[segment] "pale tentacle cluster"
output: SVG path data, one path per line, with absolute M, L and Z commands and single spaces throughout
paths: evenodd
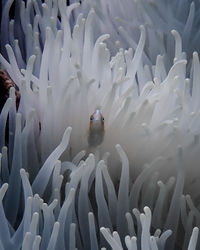
M 47 0 L 43 4 L 38 0 L 16 1 L 15 20 L 9 20 L 9 13 L 13 0 L 4 0 L 1 26 L 4 35 L 1 40 L 1 50 L 0 61 L 2 66 L 8 73 L 19 89 L 21 96 L 18 110 L 16 110 L 15 92 L 12 88 L 0 116 L 1 182 L 1 199 L 0 216 L 2 223 L 0 230 L 0 249 L 97 249 L 105 247 L 109 249 L 165 249 L 194 249 L 199 246 L 198 238 L 199 217 L 199 171 L 200 97 L 200 67 L 198 53 L 194 52 L 191 58 L 191 47 L 198 50 L 197 43 L 198 33 L 198 3 L 191 3 L 190 10 L 181 17 L 183 7 L 178 0 L 171 6 L 168 0 L 165 4 L 143 1 L 128 1 L 122 9 L 121 1 L 117 1 L 119 8 L 109 2 L 101 1 L 84 1 L 66 6 L 65 0 Z M 89 118 L 97 106 L 101 108 L 105 121 L 105 134 L 103 144 L 91 155 L 87 140 Z M 178 6 L 177 19 L 172 10 L 174 5 Z M 195 32 L 196 35 L 189 44 L 189 35 Z M 131 8 L 137 14 L 132 18 Z M 183 47 L 187 53 L 183 53 L 181 35 L 183 39 Z M 165 26 L 168 17 L 170 21 L 169 26 Z M 123 24 L 118 29 L 117 22 Z M 132 20 L 136 21 L 131 27 Z

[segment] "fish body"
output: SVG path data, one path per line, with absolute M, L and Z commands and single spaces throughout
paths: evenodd
M 103 141 L 105 132 L 104 129 L 104 118 L 102 114 L 99 109 L 96 109 L 95 111 L 90 117 L 89 131 L 88 136 L 88 142 L 89 146 L 94 147 L 96 147 L 100 145 Z

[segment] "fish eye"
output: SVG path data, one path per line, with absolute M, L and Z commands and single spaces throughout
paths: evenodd
M 102 117 L 102 122 L 104 122 L 104 117 Z
M 93 121 L 94 117 L 92 116 L 90 116 L 90 121 Z

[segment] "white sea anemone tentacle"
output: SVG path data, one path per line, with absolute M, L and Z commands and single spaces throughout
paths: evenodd
M 168 244 L 173 248 L 175 242 L 166 240 L 172 235 L 178 232 L 169 229 L 163 232 L 163 233 L 156 231 L 154 237 L 150 232 L 154 227 L 150 208 L 146 207 L 144 209 L 145 214 L 140 214 L 139 210 L 134 208 L 131 215 L 131 211 L 133 207 L 124 206 L 119 195 L 115 201 L 117 207 L 115 221 L 111 221 L 112 203 L 116 193 L 110 197 L 108 190 L 113 190 L 113 184 L 108 173 L 107 167 L 103 160 L 94 166 L 94 155 L 90 154 L 86 161 L 71 172 L 70 179 L 65 188 L 66 192 L 65 200 L 62 204 L 60 198 L 54 199 L 51 203 L 52 196 L 45 195 L 48 205 L 36 193 L 33 197 L 33 192 L 24 169 L 20 170 L 23 185 L 24 199 L 24 214 L 16 232 L 12 225 L 8 225 L 8 220 L 5 216 L 6 211 L 1 204 L 1 211 L 2 231 L 0 235 L 1 239 L 2 249 L 9 245 L 10 250 L 21 246 L 25 249 L 32 249 L 33 244 L 40 245 L 41 249 L 70 249 L 71 244 L 81 249 L 88 248 L 92 246 L 96 249 L 100 246 L 106 246 L 106 241 L 113 249 L 126 247 L 129 249 L 135 249 L 136 245 L 139 249 L 148 249 L 153 245 L 162 250 Z M 161 220 L 167 228 L 169 219 L 173 217 L 174 223 L 178 226 L 176 218 L 180 216 L 180 213 L 187 214 L 186 207 L 178 208 L 177 204 L 181 197 L 182 192 L 177 191 L 182 189 L 182 182 L 178 181 L 171 197 L 169 188 L 167 194 L 169 198 L 165 200 L 167 208 L 165 207 L 157 212 L 162 214 Z M 121 192 L 128 197 L 128 202 L 130 202 L 129 197 L 130 190 L 121 186 L 127 179 L 129 169 L 126 158 L 121 147 L 118 144 L 117 149 L 121 157 L 122 164 L 124 169 L 120 179 Z M 196 239 L 198 231 L 195 229 L 192 234 L 192 239 L 188 237 L 186 246 L 195 247 L 197 243 Z M 51 193 L 57 188 L 56 182 L 50 177 L 50 186 L 45 188 Z M 163 201 L 159 194 L 152 197 L 152 203 L 156 205 Z M 2 199 L 8 187 L 5 183 L 0 190 Z M 73 175 L 81 171 L 81 177 L 73 179 Z M 92 187 L 95 181 L 95 193 L 93 197 Z M 144 204 L 141 200 L 145 195 L 137 200 L 138 204 Z M 190 228 L 184 226 L 186 236 Z M 106 240 L 105 242 L 102 237 L 99 238 L 100 230 Z M 141 193 L 145 187 L 145 183 L 140 188 Z M 181 216 L 183 225 L 186 218 Z M 132 192 L 135 191 L 136 186 L 132 186 Z M 182 243 L 177 241 L 176 248 Z M 126 217 L 123 208 L 126 207 Z M 190 206 L 191 211 L 196 208 Z M 20 207 L 17 212 L 20 216 Z M 41 169 L 46 168 L 45 163 Z M 119 217 L 121 224 L 117 223 Z M 59 168 L 56 163 L 55 168 Z M 42 176 L 41 172 L 37 175 Z M 104 181 L 105 186 L 101 185 Z M 154 213 L 155 217 L 159 215 Z M 94 202 L 95 198 L 97 207 Z M 176 228 L 175 224 L 172 229 Z M 58 210 L 56 214 L 56 206 Z M 195 216 L 199 216 L 198 212 Z M 2 168 L 6 167 L 3 164 Z M 11 187 L 14 184 L 10 183 Z M 74 197 L 77 196 L 77 201 Z M 116 228 L 116 232 L 113 228 Z
M 164 2 L 162 0 L 156 1 L 133 1 L 127 0 L 123 4 L 120 0 L 116 1 L 94 1 L 83 1 L 80 7 L 83 13 L 88 13 L 91 6 L 97 14 L 100 25 L 97 26 L 99 33 L 107 33 L 111 34 L 112 43 L 108 45 L 112 52 L 117 51 L 121 46 L 125 49 L 130 47 L 136 49 L 139 36 L 138 29 L 139 25 L 144 25 L 147 30 L 147 40 L 144 51 L 143 56 L 145 63 L 154 65 L 158 54 L 164 55 L 167 66 L 169 66 L 174 57 L 173 50 L 174 52 L 174 46 L 173 41 L 169 34 L 172 29 L 174 29 L 178 31 L 183 39 L 183 49 L 190 57 L 195 49 L 199 52 L 199 47 L 198 42 L 200 33 L 199 30 L 199 1 L 180 1 L 172 2 L 168 0 Z M 75 11 L 76 17 L 80 11 Z
M 127 152 L 131 151 L 129 160 L 137 165 L 152 161 L 156 157 L 162 155 L 166 157 L 172 156 L 175 148 L 180 144 L 183 148 L 189 146 L 190 140 L 198 134 L 197 123 L 188 132 L 186 117 L 197 109 L 198 103 L 192 103 L 199 98 L 190 98 L 190 94 L 186 91 L 189 80 L 184 80 L 186 76 L 186 62 L 181 55 L 180 40 L 176 38 L 176 61 L 167 75 L 163 70 L 164 65 L 157 64 L 154 71 L 147 73 L 142 61 L 142 52 L 145 40 L 145 29 L 141 26 L 141 35 L 139 43 L 134 55 L 131 50 L 126 51 L 122 50 L 110 59 L 108 50 L 102 42 L 108 36 L 102 36 L 95 42 L 87 39 L 92 32 L 89 24 L 94 13 L 92 9 L 86 21 L 85 30 L 82 34 L 83 46 L 83 54 L 81 51 L 81 65 L 77 66 L 72 63 L 72 58 L 76 61 L 77 48 L 75 54 L 68 44 L 70 38 L 64 32 L 71 32 L 64 29 L 63 35 L 57 29 L 57 37 L 52 27 L 47 27 L 43 53 L 41 55 L 41 67 L 38 77 L 31 75 L 34 71 L 34 61 L 38 57 L 32 56 L 28 62 L 27 69 L 20 74 L 14 54 L 10 46 L 6 46 L 11 65 L 1 57 L 1 61 L 23 94 L 20 103 L 19 110 L 26 118 L 30 109 L 34 108 L 41 129 L 39 138 L 41 150 L 41 157 L 42 163 L 58 143 L 66 126 L 73 126 L 69 153 L 71 157 L 84 148 L 88 147 L 87 138 L 89 119 L 89 115 L 93 113 L 96 107 L 100 104 L 105 120 L 105 127 L 106 135 L 100 150 L 102 154 L 107 151 L 112 151 L 113 145 L 120 142 Z M 194 95 L 198 95 L 198 90 L 195 90 L 199 72 L 198 54 L 194 53 L 193 67 L 190 76 L 194 81 L 193 85 Z M 90 53 L 96 64 L 85 63 L 87 53 Z M 54 52 L 61 51 L 48 62 L 50 48 Z M 95 57 L 96 52 L 102 45 L 101 57 Z M 96 74 L 101 67 L 104 67 L 103 74 Z M 179 132 L 173 137 L 175 128 Z M 141 155 L 141 146 L 145 152 Z M 177 31 L 172 32 L 177 37 Z M 133 138 L 138 143 L 132 143 Z M 25 101 L 29 95 L 29 102 Z M 70 21 L 65 16 L 64 20 Z M 78 37 L 72 37 L 75 41 Z M 74 105 L 73 99 L 77 99 Z M 166 144 L 160 144 L 163 140 Z M 159 150 L 153 150 L 155 146 Z M 165 112 L 161 111 L 165 108 Z
M 14 20 L 10 20 L 12 0 L 4 0 L 1 29 L 5 35 L 1 41 L 1 52 L 0 59 L 1 67 L 6 71 L 20 93 L 20 102 L 17 108 L 14 86 L 5 90 L 10 94 L 0 114 L 0 127 L 1 167 L 0 214 L 2 225 L 0 232 L 0 249 L 98 249 L 102 247 L 117 249 L 194 249 L 199 247 L 198 237 L 199 215 L 198 166 L 200 161 L 199 126 L 200 65 L 197 51 L 198 26 L 198 2 L 184 4 L 187 8 L 182 17 L 183 8 L 179 0 L 172 4 L 171 1 L 162 2 L 132 1 L 126 0 L 127 5 L 122 8 L 122 3 L 117 1 L 119 9 L 111 0 L 107 5 L 104 1 L 84 1 L 66 6 L 65 0 L 48 0 L 43 3 L 39 0 L 15 1 Z M 105 128 L 98 141 L 92 143 L 88 138 L 90 117 L 97 109 L 105 119 L 98 129 Z M 189 33 L 197 32 L 189 47 Z M 173 10 L 175 5 L 179 10 L 176 18 Z M 2 87 L 7 88 L 6 81 L 2 81 Z M 136 16 L 132 17 L 132 10 L 136 11 Z M 127 24 L 134 19 L 134 25 Z M 165 23 L 170 16 L 170 24 Z

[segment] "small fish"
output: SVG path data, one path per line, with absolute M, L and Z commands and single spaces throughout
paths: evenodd
M 90 121 L 88 137 L 88 142 L 91 147 L 96 147 L 102 143 L 104 138 L 105 131 L 104 130 L 104 118 L 102 114 L 99 109 L 96 109 L 94 113 L 90 116 Z

